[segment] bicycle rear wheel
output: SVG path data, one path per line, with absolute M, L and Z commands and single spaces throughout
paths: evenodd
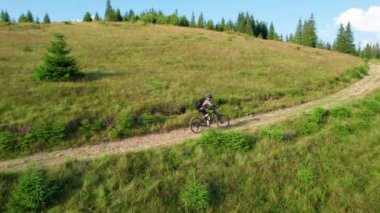
M 206 123 L 205 119 L 201 118 L 195 118 L 190 121 L 190 128 L 192 132 L 196 133 L 200 133 L 202 130 L 202 129 L 207 127 L 207 123 Z
M 219 128 L 226 128 L 230 126 L 230 120 L 227 116 L 223 115 L 219 115 L 218 117 L 217 124 Z

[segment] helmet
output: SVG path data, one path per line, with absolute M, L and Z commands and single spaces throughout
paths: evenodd
M 208 99 L 212 99 L 213 98 L 212 94 L 208 94 L 207 97 Z

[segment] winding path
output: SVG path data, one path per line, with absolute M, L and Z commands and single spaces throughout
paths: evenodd
M 187 128 L 170 131 L 169 133 L 155 134 L 124 139 L 124 140 L 94 145 L 89 145 L 81 147 L 51 152 L 44 152 L 25 157 L 10 160 L 0 161 L 0 172 L 16 172 L 25 169 L 29 162 L 36 161 L 47 166 L 60 164 L 73 159 L 83 160 L 90 159 L 105 155 L 110 155 L 131 152 L 178 144 L 190 139 L 199 137 L 199 135 L 193 134 Z M 292 107 L 254 116 L 248 116 L 236 119 L 232 121 L 233 128 L 238 129 L 250 129 L 259 127 L 265 125 L 269 125 L 301 114 L 309 111 L 316 107 L 330 108 L 336 105 L 345 103 L 362 97 L 380 87 L 380 66 L 371 64 L 369 74 L 359 81 L 344 89 L 336 93 L 315 101 Z

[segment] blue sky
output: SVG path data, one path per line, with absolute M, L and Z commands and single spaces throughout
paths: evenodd
M 356 23 L 354 27 L 356 42 L 376 42 L 380 41 L 380 28 L 376 23 L 372 24 L 368 27 L 360 26 L 368 24 L 365 13 L 371 6 L 380 6 L 380 0 L 331 0 L 289 0 L 285 1 L 281 0 L 217 0 L 190 0 L 186 1 L 174 0 L 112 0 L 112 4 L 114 8 L 120 8 L 123 13 L 127 10 L 132 9 L 138 12 L 151 8 L 161 9 L 166 13 L 170 13 L 177 9 L 179 13 L 190 17 L 193 11 L 197 16 L 202 11 L 207 19 L 212 18 L 215 22 L 223 18 L 235 20 L 239 12 L 243 11 L 247 11 L 254 14 L 255 18 L 268 22 L 273 22 L 279 34 L 287 34 L 291 33 L 295 30 L 297 22 L 299 18 L 308 18 L 312 12 L 317 22 L 317 28 L 319 37 L 323 40 L 331 42 L 334 40 L 338 26 L 336 18 L 340 16 L 339 20 L 349 20 Z M 86 11 L 93 13 L 98 12 L 103 17 L 106 0 L 0 0 L 0 9 L 4 9 L 9 12 L 12 18 L 17 19 L 20 14 L 30 9 L 35 16 L 41 17 L 48 11 L 52 20 L 57 21 L 81 19 Z M 367 15 L 374 22 L 380 22 L 380 16 Z M 353 8 L 357 8 L 356 12 L 357 16 L 352 13 L 346 12 Z M 359 20 L 350 20 L 354 18 Z

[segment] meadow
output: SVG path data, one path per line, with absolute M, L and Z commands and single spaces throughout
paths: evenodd
M 173 212 L 213 211 L 222 212 L 268 212 L 379 212 L 380 178 L 380 151 L 379 147 L 380 135 L 378 128 L 380 124 L 380 90 L 362 100 L 327 110 L 318 107 L 311 112 L 293 120 L 286 121 L 258 130 L 247 130 L 243 133 L 230 131 L 224 132 L 213 131 L 203 134 L 201 138 L 173 147 L 114 156 L 107 156 L 89 161 L 72 161 L 60 166 L 44 169 L 44 179 L 51 183 L 52 192 L 41 208 L 44 212 L 81 211 L 105 212 L 110 211 L 139 211 L 150 212 L 154 211 Z M 21 206 L 14 199 L 15 189 L 20 192 L 20 178 L 24 174 L 0 174 L 1 211 Z
M 71 147 L 87 143 L 97 143 L 135 135 L 168 130 L 175 128 L 186 126 L 191 117 L 198 115 L 193 106 L 195 101 L 207 93 L 213 93 L 217 103 L 222 104 L 222 111 L 232 117 L 268 111 L 301 103 L 321 97 L 345 87 L 356 78 L 350 70 L 363 64 L 359 58 L 330 51 L 259 39 L 234 33 L 227 33 L 180 27 L 122 23 L 58 23 L 49 25 L 18 24 L 0 27 L 0 59 L 0 131 L 4 133 L 3 142 L 8 136 L 18 141 L 18 145 L 0 153 L 0 158 L 7 158 L 39 151 Z M 52 36 L 56 32 L 64 34 L 81 69 L 87 76 L 79 82 L 42 82 L 35 80 L 35 70 L 40 63 Z

